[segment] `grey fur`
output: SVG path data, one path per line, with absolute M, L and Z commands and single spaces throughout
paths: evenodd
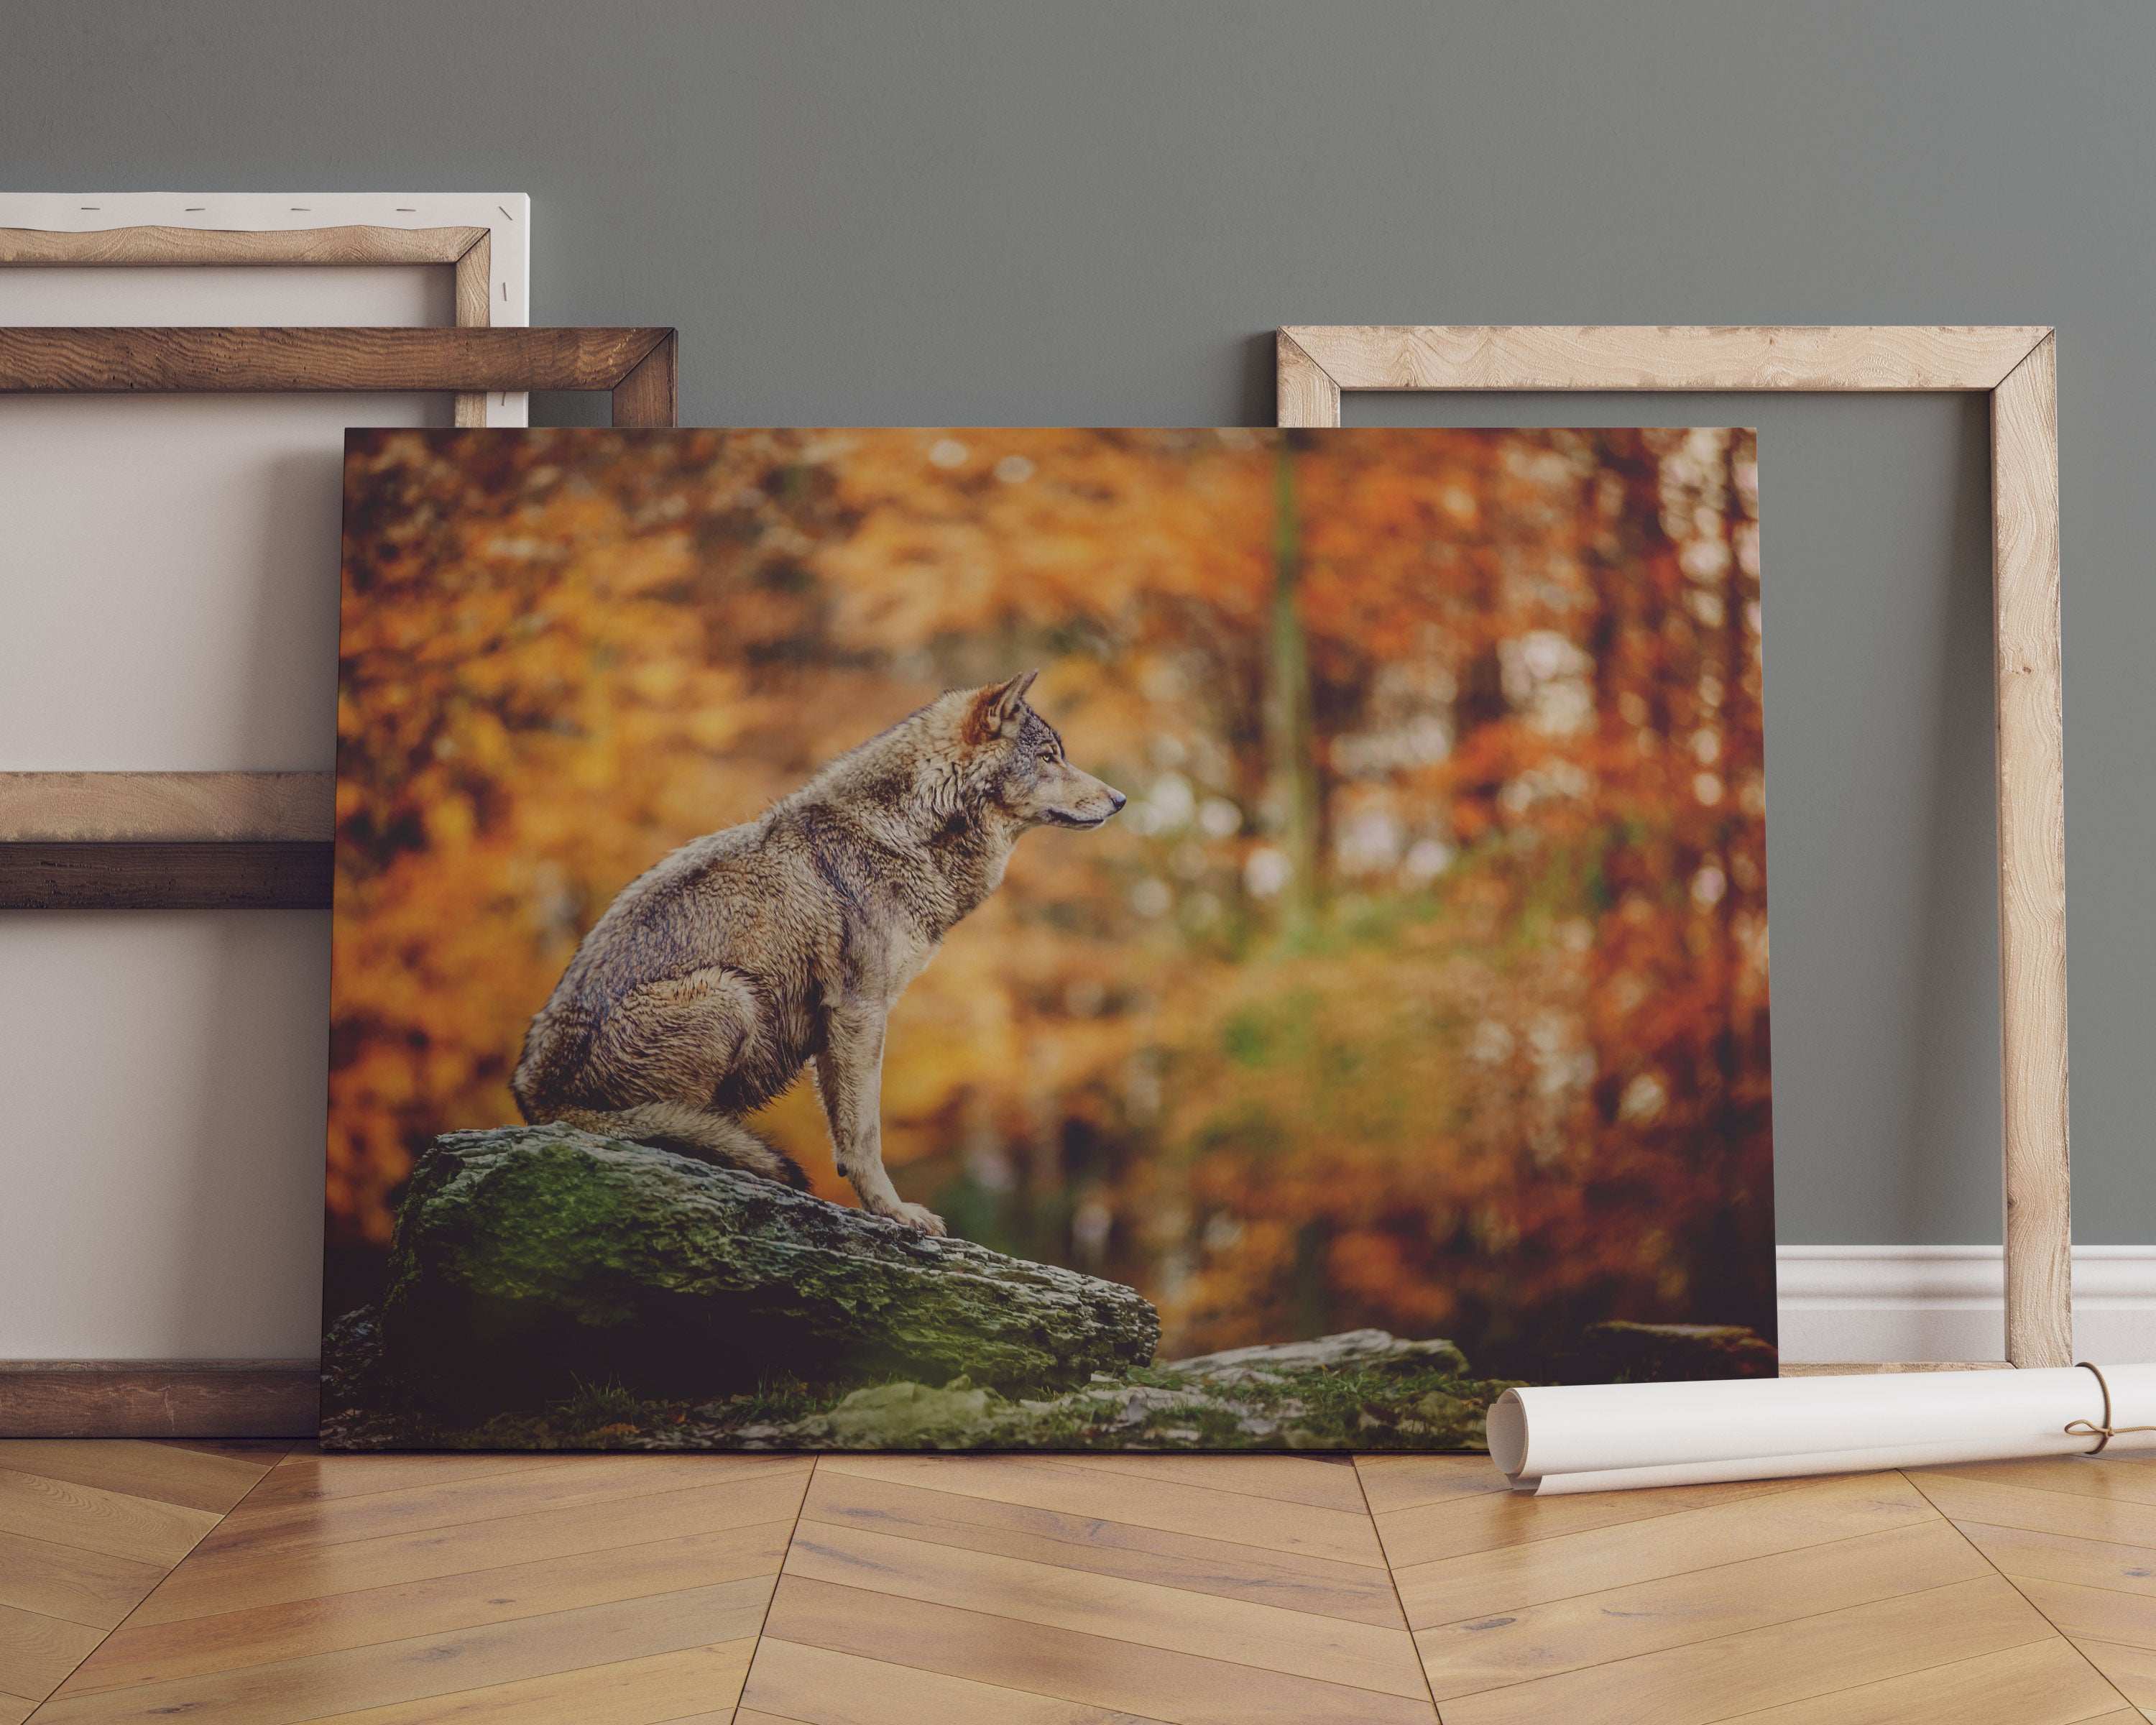
M 881 1163 L 879 1091 L 887 1013 L 953 926 L 996 890 L 1019 835 L 1034 825 L 1097 828 L 1124 805 L 1123 795 L 1069 763 L 1058 734 L 1024 701 L 1035 671 L 998 685 L 950 692 L 835 761 L 756 820 L 692 840 L 627 886 L 584 939 L 529 1032 L 511 1088 L 525 1118 L 622 1137 L 805 1187 L 798 1164 L 742 1124 L 742 1117 L 782 1094 L 812 1062 L 839 1168 L 868 1209 L 940 1235 L 944 1224 L 928 1209 L 900 1199 Z

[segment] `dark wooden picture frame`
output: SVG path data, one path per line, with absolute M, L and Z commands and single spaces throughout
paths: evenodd
M 0 394 L 391 392 L 522 390 L 608 391 L 615 425 L 672 426 L 676 423 L 677 332 L 670 328 L 107 328 L 17 327 L 0 329 Z
M 459 423 L 473 423 L 488 391 L 608 391 L 614 426 L 673 427 L 678 421 L 678 338 L 674 328 L 0 328 L 0 394 L 456 392 Z M 333 776 L 326 773 L 0 773 L 0 909 L 323 909 L 331 902 Z M 0 1362 L 0 1436 L 305 1435 L 313 1432 L 319 1373 L 308 1361 Z M 458 234 L 460 294 L 473 239 Z
M 497 390 L 607 391 L 614 426 L 673 427 L 678 422 L 678 338 L 674 328 L 109 328 L 0 327 L 0 395 L 454 391 L 470 400 Z M 330 783 L 327 773 L 0 773 L 0 909 L 322 908 L 331 903 Z

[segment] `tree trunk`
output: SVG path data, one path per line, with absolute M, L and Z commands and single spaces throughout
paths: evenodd
M 1315 909 L 1320 810 L 1307 640 L 1297 604 L 1301 559 L 1294 446 L 1285 434 L 1278 445 L 1275 579 L 1270 621 L 1265 722 L 1270 802 L 1289 871 L 1281 894 L 1282 931 L 1292 937 L 1307 931 Z

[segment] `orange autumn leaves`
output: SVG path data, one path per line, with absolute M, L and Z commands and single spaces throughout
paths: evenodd
M 437 1131 L 513 1120 L 505 1082 L 530 1015 L 612 893 L 675 844 L 742 819 L 943 687 L 1043 667 L 1035 696 L 1079 760 L 1133 798 L 1103 833 L 1029 835 L 1000 893 L 957 931 L 894 1015 L 884 1101 L 888 1155 L 899 1184 L 988 1244 L 1131 1281 L 1162 1306 L 1169 1353 L 1370 1323 L 1524 1360 L 1604 1314 L 1772 1323 L 1754 459 L 1747 433 L 1244 432 L 836 431 L 359 434 L 348 466 L 330 1207 L 333 1238 L 379 1246 L 410 1157 Z M 762 1121 L 843 1201 L 805 1084 Z

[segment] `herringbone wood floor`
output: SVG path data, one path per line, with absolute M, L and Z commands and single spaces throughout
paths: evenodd
M 1529 1501 L 1510 1497 L 1483 1458 L 320 1455 L 309 1445 L 16 1440 L 0 1445 L 0 1725 L 203 1717 L 227 1725 L 434 1725 L 437 1721 L 558 1725 L 1412 1725 L 1544 1721 L 1764 1725 L 2057 1725 L 2156 1720 L 2156 1462 L 2074 1461 Z

